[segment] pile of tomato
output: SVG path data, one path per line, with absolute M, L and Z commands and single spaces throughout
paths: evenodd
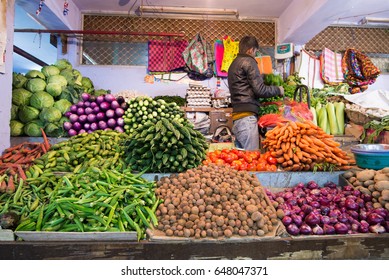
M 219 165 L 228 165 L 237 170 L 258 171 L 277 171 L 277 160 L 271 156 L 269 152 L 263 153 L 262 154 L 258 151 L 245 151 L 234 149 L 224 149 L 222 150 L 217 150 L 207 153 L 207 156 L 203 163 L 205 165 L 212 163 Z

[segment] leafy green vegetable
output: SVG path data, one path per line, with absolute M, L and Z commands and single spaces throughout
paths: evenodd
M 68 60 L 64 59 L 59 59 L 59 61 L 58 59 L 54 65 L 60 69 L 58 70 L 71 69 L 73 68 L 71 64 Z
M 48 107 L 50 108 L 43 108 L 43 109 L 39 114 L 39 118 L 43 121 L 49 123 L 57 122 L 61 119 L 62 115 L 61 111 L 56 108 L 52 107 Z
M 44 79 L 38 78 L 34 78 L 29 80 L 28 81 L 26 85 L 26 89 L 34 93 L 40 91 L 44 91 L 46 87 L 46 83 Z
M 41 72 L 37 70 L 32 70 L 28 71 L 25 75 L 26 78 L 30 79 L 35 78 L 39 78 L 44 79 L 46 78 L 44 74 Z
M 41 71 L 45 76 L 46 77 L 52 76 L 54 75 L 58 75 L 60 72 L 59 68 L 53 65 L 49 65 L 47 66 L 43 66 L 41 70 Z
M 38 91 L 31 96 L 30 101 L 30 106 L 31 106 L 39 110 L 40 110 L 46 107 L 52 107 L 54 104 L 54 98 L 48 93 L 44 91 Z
M 38 120 L 34 120 L 26 124 L 25 125 L 23 129 L 24 133 L 29 136 L 32 137 L 41 137 L 42 135 L 41 130 L 39 129 L 44 128 L 44 123 L 40 120 L 36 119 Z
M 67 86 L 67 82 L 66 78 L 61 75 L 56 75 L 48 77 L 47 82 L 48 84 L 52 83 L 56 84 L 55 83 L 59 84 L 63 87 Z
M 23 130 L 24 124 L 19 121 L 15 120 L 11 120 L 10 122 L 10 126 L 11 136 L 19 136 L 23 134 Z
M 18 117 L 18 106 L 13 104 L 12 103 L 11 110 L 11 120 L 16 120 Z
M 168 103 L 176 103 L 179 107 L 185 106 L 185 102 L 186 102 L 185 98 L 183 98 L 179 96 L 158 96 L 154 97 L 154 100 L 158 100 L 161 99 Z
M 46 90 L 51 96 L 56 97 L 60 96 L 63 90 L 63 86 L 61 84 L 57 83 L 48 83 L 46 87 Z
M 13 77 L 12 84 L 13 88 L 22 88 L 28 80 L 23 74 L 13 72 Z
M 363 133 L 360 140 L 364 141 L 366 137 L 368 138 L 367 139 L 367 143 L 370 144 L 375 143 L 375 139 L 384 131 L 389 131 L 389 115 L 382 118 L 381 121 L 373 120 L 365 124 Z M 367 137 L 367 136 L 367 131 L 369 130 L 373 130 L 374 131 Z
M 56 108 L 63 114 L 68 111 L 70 107 L 72 104 L 72 103 L 65 99 L 61 99 L 57 101 L 56 101 L 53 106 L 55 108 Z
M 78 70 L 74 69 L 65 69 L 61 71 L 60 74 L 62 76 L 67 80 L 67 84 L 70 85 L 75 85 L 73 84 L 81 85 L 82 76 L 80 72 Z
M 94 87 L 93 83 L 90 78 L 86 77 L 82 77 L 81 82 L 82 86 L 87 89 L 93 89 Z
M 35 108 L 30 106 L 23 105 L 19 107 L 18 116 L 21 122 L 26 123 L 27 123 L 38 118 L 39 114 L 39 110 Z
M 62 126 L 62 125 L 55 123 L 48 123 L 44 129 L 44 130 L 47 136 L 54 137 L 60 137 L 64 135 L 64 130 Z
M 23 105 L 28 105 L 32 94 L 31 92 L 27 90 L 22 88 L 17 88 L 19 89 L 14 89 L 12 92 L 12 103 L 18 106 Z

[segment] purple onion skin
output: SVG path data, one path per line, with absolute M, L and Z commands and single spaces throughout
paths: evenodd
M 116 108 L 120 108 L 120 104 L 115 100 L 114 99 L 111 103 L 110 107 L 115 110 Z
M 72 127 L 72 123 L 68 122 L 64 122 L 63 125 L 64 129 L 67 131 L 69 131 Z
M 308 225 L 304 223 L 300 226 L 300 233 L 306 235 L 311 235 L 312 233 L 312 228 Z
M 67 111 L 64 115 L 65 117 L 69 118 L 72 113 L 71 111 Z
M 372 212 L 374 213 L 370 213 L 367 217 L 367 221 L 369 224 L 370 225 L 380 224 L 380 223 L 384 222 L 384 218 L 380 215 L 376 213 Z
M 284 226 L 288 226 L 288 225 L 292 224 L 293 221 L 291 217 L 287 216 L 284 216 L 282 219 L 282 221 L 284 225 Z
M 346 224 L 342 223 L 338 223 L 334 225 L 335 231 L 338 234 L 347 234 L 349 230 Z
M 87 93 L 82 93 L 81 96 L 82 100 L 85 101 L 89 101 L 90 97 L 91 96 Z
M 68 135 L 71 137 L 77 135 L 77 131 L 73 129 L 69 129 L 68 131 Z
M 78 120 L 78 115 L 76 114 L 71 114 L 69 117 L 70 122 L 73 123 L 77 122 Z
M 70 110 L 70 112 L 75 113 L 77 112 L 77 107 L 78 109 L 77 105 L 73 104 L 75 105 L 71 105 Z
M 96 103 L 98 104 L 102 104 L 100 103 L 104 102 L 104 96 L 102 95 L 97 97 L 96 98 Z
M 85 123 L 84 125 L 84 129 L 87 131 L 89 131 L 91 126 L 91 124 L 89 123 Z
M 98 130 L 98 124 L 94 122 L 95 123 L 91 123 L 90 126 L 90 130 L 94 131 Z
M 312 233 L 316 235 L 323 235 L 324 233 L 324 232 L 323 228 L 318 225 L 317 225 L 312 229 Z
M 97 106 L 93 108 L 93 113 L 97 114 L 97 113 L 101 112 L 100 107 Z
M 122 127 L 118 126 L 114 128 L 114 130 L 120 133 L 124 133 L 124 129 Z
M 373 233 L 379 233 L 379 234 L 387 232 L 386 231 L 386 230 L 382 225 L 378 224 L 374 225 L 369 226 L 369 231 Z
M 78 133 L 79 134 L 86 133 L 86 130 L 84 129 L 80 129 Z
M 336 233 L 334 226 L 328 225 L 329 224 L 324 224 L 323 228 L 324 234 L 328 235 L 332 235 Z
M 300 232 L 300 230 L 298 226 L 292 223 L 293 224 L 288 225 L 286 228 L 288 233 L 295 236 L 296 234 L 297 236 Z

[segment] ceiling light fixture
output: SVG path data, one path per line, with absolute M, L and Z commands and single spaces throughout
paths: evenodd
M 222 16 L 233 16 L 238 17 L 239 15 L 238 11 L 234 9 L 221 9 L 199 8 L 193 8 L 177 6 L 172 7 L 166 6 L 139 6 L 138 11 L 140 15 L 145 14 L 164 14 L 195 15 L 199 15 Z
M 359 22 L 360 25 L 373 24 L 383 24 L 388 25 L 389 23 L 389 18 L 385 18 L 367 17 L 363 17 Z

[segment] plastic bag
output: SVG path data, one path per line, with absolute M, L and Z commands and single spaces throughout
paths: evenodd
M 266 114 L 259 118 L 258 122 L 259 126 L 264 127 L 268 127 L 275 126 L 279 123 L 290 121 L 300 121 L 307 120 L 312 121 L 313 117 L 312 113 L 309 109 L 307 103 L 299 102 L 292 100 L 285 99 L 284 101 L 269 102 L 265 104 L 276 104 L 279 108 L 279 114 Z

